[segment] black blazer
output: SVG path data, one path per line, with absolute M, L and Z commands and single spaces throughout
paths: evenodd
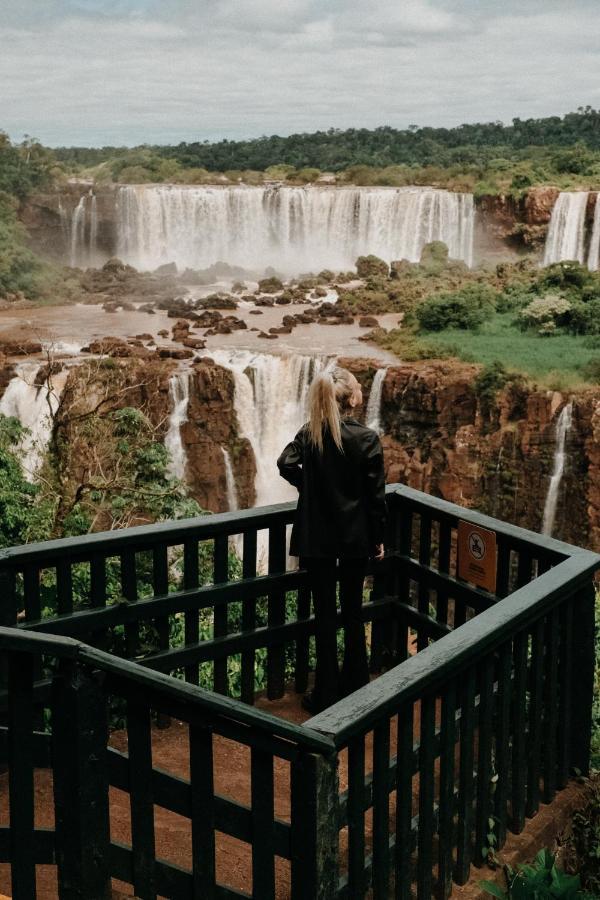
M 386 513 L 385 494 L 385 481 L 382 446 L 377 433 L 351 418 L 344 418 L 341 424 L 343 453 L 338 449 L 328 429 L 324 429 L 322 454 L 310 441 L 307 424 L 302 427 L 292 442 L 285 447 L 277 462 L 281 476 L 299 489 L 299 498 L 292 531 L 290 554 L 304 557 L 355 558 L 373 556 L 377 544 L 383 543 Z

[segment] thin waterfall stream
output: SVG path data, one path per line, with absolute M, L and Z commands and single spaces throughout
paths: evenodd
M 171 410 L 168 429 L 164 443 L 170 455 L 169 471 L 172 476 L 182 480 L 185 478 L 187 457 L 181 434 L 181 428 L 188 420 L 188 410 L 190 395 L 190 382 L 191 374 L 187 369 L 171 376 L 169 384 L 169 393 Z
M 368 427 L 376 431 L 378 434 L 382 434 L 381 419 L 381 408 L 382 392 L 383 386 L 387 372 L 387 368 L 381 368 L 376 371 L 372 384 L 365 415 L 365 422 Z
M 543 512 L 542 533 L 546 535 L 552 535 L 554 529 L 560 485 L 564 473 L 566 462 L 566 443 L 567 435 L 572 426 L 572 413 L 573 405 L 570 401 L 563 407 L 556 424 L 556 442 L 553 469 Z

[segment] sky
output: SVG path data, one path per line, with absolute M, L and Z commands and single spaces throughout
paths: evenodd
M 330 128 L 425 125 L 450 126 L 468 122 L 560 115 L 584 105 L 600 106 L 600 49 L 597 0 L 399 0 L 79 0 L 0 0 L 0 128 L 17 141 L 30 134 L 48 145 L 120 145 L 245 138 Z

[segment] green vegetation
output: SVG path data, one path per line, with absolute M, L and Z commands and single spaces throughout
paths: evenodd
M 260 183 L 264 178 L 303 183 L 316 180 L 322 170 L 338 173 L 339 181 L 363 185 L 401 186 L 409 184 L 438 185 L 457 190 L 473 190 L 477 194 L 520 193 L 532 185 L 552 182 L 564 188 L 600 184 L 600 112 L 588 106 L 566 115 L 524 120 L 514 119 L 509 126 L 498 122 L 466 124 L 451 129 L 411 126 L 403 131 L 386 126 L 374 129 L 336 129 L 281 137 L 276 135 L 244 141 L 183 142 L 176 146 L 144 146 L 133 148 L 59 148 L 54 151 L 56 160 L 74 172 L 84 172 L 120 181 L 176 181 L 199 184 L 214 179 L 214 173 L 223 173 L 230 182 Z
M 532 864 L 519 866 L 514 870 L 509 865 L 505 867 L 507 886 L 506 891 L 492 881 L 480 881 L 480 885 L 488 894 L 501 900 L 545 900 L 545 898 L 563 898 L 563 900 L 592 900 L 595 895 L 582 890 L 580 876 L 566 873 L 556 865 L 555 856 L 547 848 L 537 854 Z
M 575 262 L 562 262 L 539 270 L 523 265 L 512 266 L 500 265 L 494 270 L 482 270 L 462 275 L 462 283 L 454 289 L 430 292 L 422 299 L 414 294 L 409 300 L 405 289 L 402 294 L 406 313 L 402 327 L 372 335 L 375 341 L 405 360 L 457 357 L 463 361 L 480 363 L 487 367 L 501 366 L 527 375 L 551 388 L 566 389 L 600 382 L 600 274 L 589 270 Z M 421 266 L 403 274 L 411 282 L 417 271 L 422 282 Z M 443 273 L 434 282 L 439 286 Z M 395 308 L 389 302 L 388 312 Z

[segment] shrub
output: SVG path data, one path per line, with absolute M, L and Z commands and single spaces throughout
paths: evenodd
M 509 900 L 513 898 L 521 900 L 543 900 L 543 898 L 563 898 L 563 900 L 592 900 L 593 895 L 581 891 L 581 881 L 578 875 L 567 874 L 556 866 L 555 857 L 548 849 L 543 849 L 536 856 L 533 864 L 518 866 L 515 871 L 508 865 L 505 869 L 508 886 L 506 891 L 492 881 L 480 881 L 480 885 L 488 894 L 501 900 Z
M 565 324 L 568 319 L 568 314 L 571 309 L 571 303 L 563 297 L 552 293 L 542 297 L 537 297 L 528 304 L 519 314 L 519 323 L 526 328 L 537 328 L 542 333 L 548 333 L 550 325 L 554 330 L 558 326 Z
M 570 315 L 569 330 L 575 334 L 600 335 L 600 298 L 596 298 L 584 303 L 574 303 Z
M 573 287 L 577 288 L 581 288 L 589 282 L 591 274 L 587 268 L 577 261 L 571 260 L 567 260 L 552 264 L 544 269 L 538 283 L 541 290 L 547 287 L 552 288 L 556 287 L 565 289 Z
M 468 330 L 477 330 L 494 311 L 497 294 L 493 289 L 485 285 L 469 285 L 461 290 L 453 293 L 445 293 L 431 297 L 418 306 L 416 310 L 416 316 L 421 329 L 428 331 L 440 331 L 450 328 L 456 328 Z

